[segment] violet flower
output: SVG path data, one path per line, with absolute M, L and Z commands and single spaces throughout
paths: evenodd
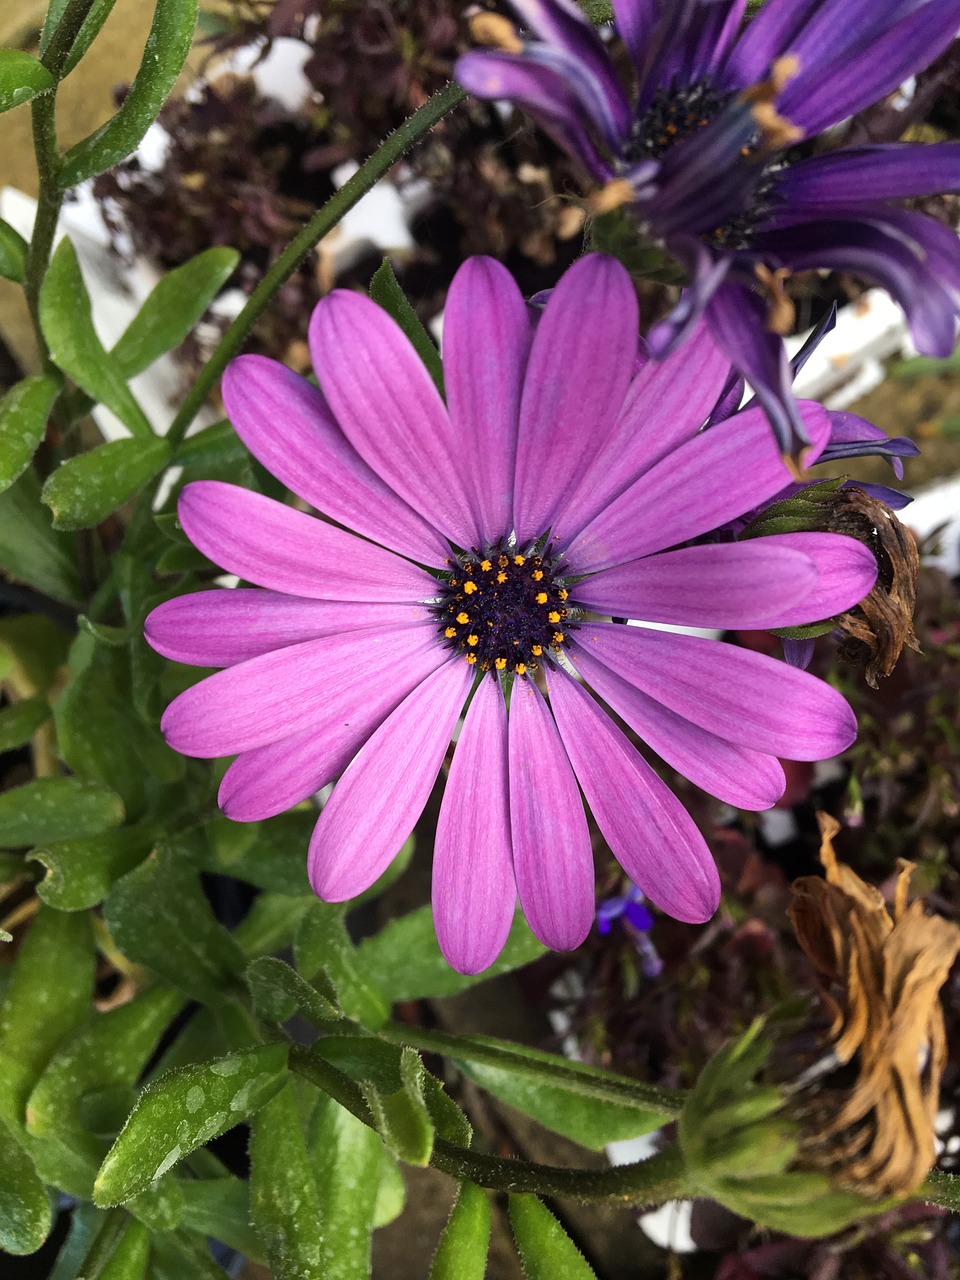
M 581 789 L 605 838 L 629 876 L 658 907 L 684 921 L 704 921 L 717 906 L 720 882 L 707 846 L 693 820 L 585 684 L 669 763 L 721 799 L 749 810 L 770 807 L 785 787 L 778 757 L 819 760 L 845 750 L 857 732 L 850 706 L 830 685 L 771 658 L 698 636 L 595 620 L 596 613 L 697 627 L 788 626 L 831 615 L 863 599 L 876 577 L 873 555 L 855 540 L 831 534 L 790 534 L 725 545 L 681 546 L 782 489 L 787 472 L 760 409 L 745 411 L 699 434 L 730 367 L 703 327 L 675 357 L 638 364 L 638 304 L 627 271 L 612 259 L 592 254 L 566 271 L 535 326 L 510 273 L 489 258 L 469 259 L 451 285 L 443 332 L 447 407 L 405 336 L 387 313 L 362 295 L 336 290 L 318 304 L 308 333 L 320 390 L 269 358 L 243 355 L 224 374 L 224 402 L 237 432 L 264 466 L 336 525 L 230 484 L 203 480 L 184 486 L 178 516 L 191 541 L 222 568 L 257 586 L 181 596 L 154 609 L 145 626 L 153 648 L 179 662 L 225 667 L 176 697 L 162 719 L 172 747 L 199 758 L 236 755 L 220 785 L 220 807 L 235 821 L 265 820 L 338 780 L 320 815 L 309 848 L 310 883 L 325 901 L 345 901 L 367 889 L 388 866 L 419 818 L 463 715 L 436 830 L 432 900 L 443 954 L 462 972 L 485 969 L 503 947 L 518 898 L 534 933 L 554 949 L 577 947 L 593 922 L 594 870 Z M 811 402 L 800 407 L 816 453 L 830 438 L 826 412 Z
M 941 357 L 952 351 L 960 287 L 960 245 L 954 231 L 929 217 L 892 205 L 891 200 L 960 189 L 960 143 L 879 145 L 842 149 L 797 159 L 794 147 L 881 98 L 940 54 L 960 28 L 960 0 L 768 0 L 743 30 L 746 0 L 612 0 L 616 27 L 633 64 L 637 88 L 628 95 L 603 42 L 573 0 L 510 0 L 529 34 L 507 41 L 514 52 L 475 51 L 460 58 L 454 74 L 465 89 L 481 98 L 511 100 L 524 109 L 612 195 L 629 203 L 640 227 L 685 266 L 691 283 L 671 315 L 648 335 L 652 353 L 659 358 L 673 349 L 703 313 L 717 342 L 756 390 L 785 453 L 798 456 L 808 437 L 790 387 L 790 370 L 778 333 L 787 331 L 793 313 L 781 285 L 784 275 L 816 267 L 854 273 L 885 286 L 905 309 L 917 349 Z

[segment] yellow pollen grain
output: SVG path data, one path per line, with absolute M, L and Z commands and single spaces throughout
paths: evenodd
M 560 613 L 554 610 L 548 613 L 548 620 L 550 623 L 555 624 L 560 622 Z
M 445 637 L 449 639 L 455 637 L 457 628 L 452 626 L 445 629 Z
M 513 563 L 519 567 L 524 565 L 525 561 L 525 557 L 519 554 L 514 556 Z
M 558 645 L 562 644 L 565 638 L 563 631 L 557 631 L 553 633 L 553 641 L 554 645 Z
M 502 670 L 506 668 L 507 662 L 506 658 L 502 657 L 497 657 L 494 664 L 497 670 Z
M 542 570 L 537 569 L 533 572 L 531 576 L 534 581 L 541 581 L 544 576 Z
M 542 656 L 542 645 L 536 644 L 531 647 L 531 651 L 534 656 Z
M 507 567 L 509 563 L 509 558 L 505 555 L 501 554 L 498 558 L 498 566 L 502 569 Z
M 517 664 L 515 669 L 518 675 L 524 675 L 527 669 L 525 664 L 521 662 Z
M 465 655 L 467 663 L 471 665 L 476 664 L 477 660 L 477 655 L 471 652 Z
M 507 580 L 507 573 L 500 571 L 497 576 L 497 584 L 504 584 Z
M 492 565 L 491 560 L 485 559 L 480 563 L 480 567 L 483 572 L 488 572 L 492 570 Z
M 467 644 L 472 647 L 475 647 L 478 643 L 479 638 L 476 634 L 472 634 L 467 636 Z
M 569 594 L 568 590 L 564 589 L 559 589 L 558 594 L 559 598 L 564 601 L 568 598 Z
M 548 592 L 542 591 L 536 595 L 535 599 L 537 604 L 542 605 L 546 604 L 548 600 Z
M 461 625 L 464 625 L 469 622 L 469 616 L 466 612 L 462 611 L 456 616 L 456 622 Z
M 469 595 L 479 590 L 475 582 L 469 580 L 464 583 L 464 592 Z

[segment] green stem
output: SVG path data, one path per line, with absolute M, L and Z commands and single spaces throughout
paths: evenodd
M 574 1086 L 578 1094 L 620 1105 L 629 1105 L 662 1114 L 665 1120 L 675 1118 L 682 1109 L 685 1096 L 682 1091 L 658 1088 L 626 1077 L 600 1071 L 580 1063 L 560 1061 L 553 1062 L 535 1058 L 505 1046 L 492 1045 L 468 1036 L 461 1037 L 398 1023 L 389 1023 L 377 1033 L 384 1039 L 420 1050 L 439 1054 L 450 1059 L 508 1069 L 514 1075 L 526 1076 L 549 1084 L 552 1080 L 562 1087 Z
M 467 1179 L 492 1190 L 532 1193 L 590 1202 L 616 1202 L 653 1206 L 688 1194 L 683 1157 L 676 1144 L 640 1163 L 603 1169 L 559 1168 L 516 1159 L 507 1159 L 472 1151 L 438 1137 L 434 1141 L 430 1165 L 458 1180 Z M 303 1046 L 293 1046 L 290 1051 L 289 1062 L 291 1069 L 316 1086 L 371 1128 L 377 1128 L 360 1089 L 350 1077 Z
M 95 1280 L 100 1276 L 118 1244 L 128 1217 L 127 1213 L 121 1206 L 109 1211 L 96 1234 L 79 1269 L 79 1274 L 86 1280 Z
M 255 289 L 240 313 L 229 327 L 187 395 L 166 435 L 174 446 L 179 443 L 219 377 L 279 288 L 311 250 L 402 156 L 413 145 L 467 95 L 457 86 L 450 83 L 426 102 L 404 122 L 310 220 L 283 251 Z

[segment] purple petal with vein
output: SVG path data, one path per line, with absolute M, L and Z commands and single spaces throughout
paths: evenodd
M 397 602 L 415 602 L 436 596 L 436 580 L 413 564 L 350 533 L 256 493 L 219 481 L 196 481 L 184 487 L 178 502 L 179 521 L 191 542 L 220 567 L 262 587 L 314 599 Z
M 440 809 L 435 840 L 432 882 L 433 915 L 440 948 L 451 965 L 461 973 L 478 973 L 490 966 L 504 946 L 513 918 L 517 895 L 513 867 L 508 791 L 507 714 L 499 682 L 482 679 L 478 685 L 459 734 Z
M 314 891 L 326 902 L 346 901 L 367 889 L 393 860 L 418 820 L 430 794 L 473 679 L 472 668 L 453 658 L 416 688 L 362 746 L 341 777 L 320 816 L 309 845 L 308 872 Z
M 423 661 L 426 655 L 447 656 L 437 643 L 434 624 L 388 632 L 361 631 L 304 642 L 255 657 L 206 678 L 179 695 L 167 708 L 160 725 L 169 745 L 183 754 L 207 758 L 235 754 L 268 744 L 321 721 L 329 704 L 340 706 L 339 698 L 354 695 L 362 682 L 382 677 L 406 661 Z
M 319 302 L 310 321 L 309 338 L 312 360 L 322 389 L 346 437 L 371 469 L 417 511 L 429 512 L 432 524 L 461 547 L 475 544 L 479 533 L 472 515 L 472 497 L 464 478 L 466 469 L 442 399 L 415 350 L 392 318 L 370 298 L 339 288 Z
M 412 558 L 439 567 L 448 551 L 447 544 L 432 525 L 403 501 L 362 460 L 340 430 L 322 394 L 307 381 L 278 362 L 259 355 L 243 355 L 231 362 L 223 375 L 222 393 L 227 413 L 239 436 L 262 465 L 296 494 L 340 524 Z
M 473 476 L 479 527 L 491 537 L 512 528 L 513 492 L 520 401 L 532 334 L 526 305 L 516 283 L 504 267 L 489 257 L 474 257 L 460 267 L 450 287 L 444 313 L 443 348 L 445 382 L 449 413 L 454 435 Z
M 768 629 L 797 626 L 827 619 L 857 605 L 870 593 L 877 576 L 877 561 L 871 550 L 854 538 L 825 532 L 807 532 L 777 535 L 756 539 L 755 543 L 771 544 L 803 553 L 816 565 L 818 576 L 815 587 L 807 596 L 779 613 L 755 617 L 738 625 L 745 629 Z
M 617 419 L 633 374 L 638 348 L 638 308 L 634 289 L 627 271 L 614 259 L 590 254 L 574 264 L 559 280 L 537 325 L 521 402 L 516 478 L 514 520 L 519 541 L 541 535 L 561 509 Z
M 911 198 L 960 189 L 960 142 L 919 145 L 908 143 L 895 143 L 843 149 L 802 160 L 785 168 L 778 178 L 778 192 L 787 202 L 817 206 L 847 206 L 853 192 L 858 202 Z
M 604 570 L 575 586 L 576 602 L 596 612 L 659 623 L 694 627 L 737 628 L 757 625 L 757 618 L 776 617 L 809 596 L 818 580 L 817 565 L 801 550 L 767 538 L 738 543 L 717 543 L 669 551 Z
M 430 616 L 423 605 L 360 602 L 320 601 L 263 590 L 238 588 L 233 590 L 217 589 L 176 597 L 160 605 L 149 614 L 144 625 L 145 637 L 155 650 L 171 660 L 192 665 L 227 667 L 282 647 L 325 636 L 375 627 L 391 631 L 407 625 L 429 621 Z
M 551 704 L 562 739 L 590 809 L 609 847 L 632 880 L 655 904 L 679 920 L 698 924 L 710 918 L 719 903 L 720 879 L 702 834 L 675 796 L 587 692 L 566 674 L 550 667 L 547 678 Z
M 534 682 L 524 679 L 514 684 L 509 715 L 509 770 L 510 810 L 516 880 L 522 909 L 533 933 L 547 946 L 559 950 L 569 950 L 581 944 L 591 929 L 594 911 L 594 874 L 591 842 L 577 782 L 552 717 Z
M 819 760 L 835 756 L 851 745 L 856 735 L 856 720 L 848 704 L 838 692 L 823 681 L 762 654 L 700 637 L 613 624 L 591 624 L 578 627 L 577 642 L 621 677 L 693 723 L 729 741 L 790 760 Z
M 736 745 L 697 726 L 615 674 L 584 647 L 574 642 L 570 647 L 569 656 L 581 675 L 626 724 L 669 764 L 706 792 L 738 808 L 753 811 L 771 808 L 784 792 L 785 784 L 784 771 L 775 756 Z

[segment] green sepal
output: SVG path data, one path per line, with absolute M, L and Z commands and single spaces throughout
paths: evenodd
M 663 248 L 641 234 L 636 221 L 627 208 L 622 206 L 591 218 L 587 232 L 590 250 L 605 253 L 620 261 L 636 284 L 652 281 L 663 284 L 674 285 L 683 283 L 685 276 L 683 269 Z

